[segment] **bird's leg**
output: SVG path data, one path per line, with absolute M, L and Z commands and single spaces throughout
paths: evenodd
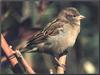
M 65 71 L 66 67 L 65 69 L 66 65 L 65 64 L 61 64 L 63 63 L 59 61 L 60 57 L 64 57 L 62 56 L 67 55 L 68 51 L 66 50 L 61 54 L 60 53 L 59 57 L 58 59 L 56 56 L 54 58 L 59 66 L 63 68 Z
M 53 58 L 55 59 L 58 65 L 61 65 L 58 59 L 56 58 L 58 57 Z
M 55 59 L 58 65 L 64 69 L 65 71 L 66 68 L 65 67 L 66 65 L 65 64 L 61 64 L 57 58 L 55 56 Z

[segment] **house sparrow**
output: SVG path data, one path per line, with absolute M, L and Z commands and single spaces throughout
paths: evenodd
M 81 16 L 77 9 L 72 7 L 67 7 L 69 8 L 66 8 L 59 13 L 56 19 L 49 23 L 47 25 L 45 28 L 35 35 L 34 35 L 30 41 L 28 41 L 27 45 L 24 50 L 23 48 L 21 51 L 22 52 L 40 52 L 40 53 L 42 52 L 50 54 L 55 57 L 58 57 L 66 52 L 68 48 L 72 47 L 73 46 L 80 31 L 80 20 L 86 17 L 82 16 L 82 14 Z

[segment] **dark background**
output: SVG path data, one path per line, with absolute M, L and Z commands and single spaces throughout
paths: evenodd
M 99 0 L 93 0 L 95 1 L 89 0 L 84 1 L 82 0 L 57 0 L 34 0 L 14 1 L 6 0 L 4 1 L 0 1 L 1 15 L 0 13 L 1 28 L 1 32 L 5 37 L 8 43 L 13 46 L 13 49 L 20 48 L 20 46 L 22 46 L 24 41 L 30 39 L 31 35 L 42 29 L 49 22 L 53 20 L 57 15 L 60 11 L 66 7 L 73 7 L 77 8 L 82 15 L 86 16 L 86 19 L 82 21 L 81 26 L 81 31 L 76 42 L 74 46 L 71 50 L 68 55 L 67 64 L 66 74 L 98 74 L 99 72 L 99 30 L 98 32 L 99 26 L 99 14 L 98 10 L 99 6 Z M 25 53 L 23 55 L 27 61 L 31 66 L 37 73 L 49 73 L 49 70 L 50 68 L 54 70 L 54 74 L 55 73 L 55 69 L 54 66 L 55 66 L 51 60 L 52 60 L 52 57 L 46 54 L 32 53 Z M 13 74 L 8 62 L 3 62 L 0 64 L 1 66 L 0 73 L 3 74 L 7 73 L 8 74 Z M 1 49 L 1 53 L 0 58 L 1 60 L 4 55 L 4 54 Z

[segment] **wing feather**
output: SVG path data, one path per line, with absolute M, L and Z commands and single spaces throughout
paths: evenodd
M 62 21 L 61 23 L 59 19 L 56 19 L 50 23 L 45 27 L 43 31 L 41 31 L 34 36 L 32 38 L 28 43 L 28 46 L 33 44 L 37 44 L 45 41 L 48 36 L 54 36 L 58 34 L 59 34 L 59 30 L 57 29 L 62 28 L 63 24 Z

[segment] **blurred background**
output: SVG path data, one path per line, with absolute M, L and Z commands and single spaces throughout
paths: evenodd
M 57 0 L 30 0 L 14 1 L 7 0 L 3 1 L 0 1 L 0 6 L 1 10 L 0 19 L 1 23 L 0 26 L 1 32 L 5 37 L 9 45 L 12 45 L 14 50 L 18 48 L 18 49 L 23 47 L 24 43 L 25 40 L 29 40 L 32 36 L 32 35 L 36 34 L 39 30 L 43 29 L 45 25 L 46 25 L 55 18 L 60 11 L 66 7 L 73 7 L 77 8 L 82 15 L 86 16 L 86 19 L 82 21 L 81 26 L 81 31 L 75 44 L 73 48 L 69 51 L 68 56 L 66 63 L 67 64 L 67 68 L 65 72 L 67 74 L 98 74 L 99 72 L 99 30 L 98 32 L 99 28 L 99 10 L 98 12 L 99 4 L 99 0 L 93 0 L 95 1 L 89 0 Z M 54 74 L 56 72 L 55 67 L 55 65 L 51 56 L 46 54 L 34 53 L 24 53 L 23 55 L 25 59 L 28 63 L 36 72 L 37 73 L 49 73 L 49 69 L 53 69 Z M 3 74 L 13 74 L 13 73 L 10 66 L 8 62 L 3 60 L 4 54 L 1 48 L 0 61 L 0 73 Z

